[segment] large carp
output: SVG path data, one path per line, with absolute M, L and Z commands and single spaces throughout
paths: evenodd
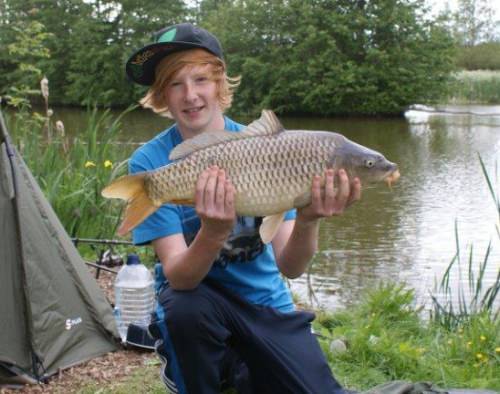
M 114 181 L 101 192 L 104 197 L 125 199 L 128 203 L 123 221 L 118 233 L 122 235 L 134 228 L 165 203 L 194 205 L 195 186 L 200 173 L 213 164 L 224 170 L 235 187 L 235 211 L 240 216 L 265 216 L 260 229 L 261 238 L 267 243 L 272 240 L 287 210 L 305 206 L 310 203 L 312 179 L 314 175 L 321 175 L 323 186 L 325 170 L 329 168 L 337 169 L 344 168 L 350 177 L 358 176 L 362 183 L 386 180 L 389 184 L 400 178 L 397 165 L 389 161 L 381 154 L 351 141 L 342 135 L 334 132 L 299 130 L 285 130 L 273 112 L 265 109 L 260 118 L 240 132 L 217 131 L 203 133 L 180 144 L 171 151 L 169 158 L 173 162 L 156 170 L 125 176 Z

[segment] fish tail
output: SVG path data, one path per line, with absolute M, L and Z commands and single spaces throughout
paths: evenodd
M 152 201 L 147 194 L 144 184 L 145 174 L 138 174 L 125 176 L 118 179 L 103 189 L 101 193 L 103 197 L 110 198 L 119 198 L 127 201 L 124 218 L 120 226 L 117 231 L 117 235 L 123 235 L 130 231 L 134 228 L 159 208 Z

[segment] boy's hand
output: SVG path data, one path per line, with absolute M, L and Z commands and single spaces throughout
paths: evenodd
M 236 215 L 234 203 L 235 190 L 233 185 L 226 176 L 225 171 L 216 166 L 212 166 L 200 174 L 196 185 L 195 200 L 195 209 L 201 221 L 201 225 L 203 232 L 209 236 L 219 240 L 224 240 L 228 237 L 232 230 L 236 219 Z
M 321 177 L 317 175 L 313 178 L 311 193 L 312 194 L 311 203 L 307 206 L 297 210 L 297 220 L 305 223 L 315 221 L 320 218 L 341 215 L 347 207 L 361 198 L 361 183 L 359 178 L 355 178 L 350 182 L 345 170 L 341 169 L 337 171 L 338 185 L 335 185 L 335 172 L 332 168 L 325 171 L 325 184 L 323 189 L 320 185 Z

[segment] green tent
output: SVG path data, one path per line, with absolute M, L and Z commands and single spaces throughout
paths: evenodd
M 111 307 L 83 261 L 31 173 L 11 142 L 2 115 L 0 111 L 0 334 L 0 384 L 42 381 L 58 371 L 117 349 L 118 334 Z

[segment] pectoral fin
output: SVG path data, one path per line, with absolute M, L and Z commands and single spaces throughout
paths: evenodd
M 285 212 L 265 217 L 264 218 L 259 230 L 260 236 L 263 242 L 266 244 L 270 243 L 275 236 L 280 226 L 283 221 L 285 216 Z
M 296 208 L 301 208 L 306 206 L 310 204 L 311 202 L 311 191 L 309 190 L 304 193 L 300 195 L 294 200 L 293 205 Z

